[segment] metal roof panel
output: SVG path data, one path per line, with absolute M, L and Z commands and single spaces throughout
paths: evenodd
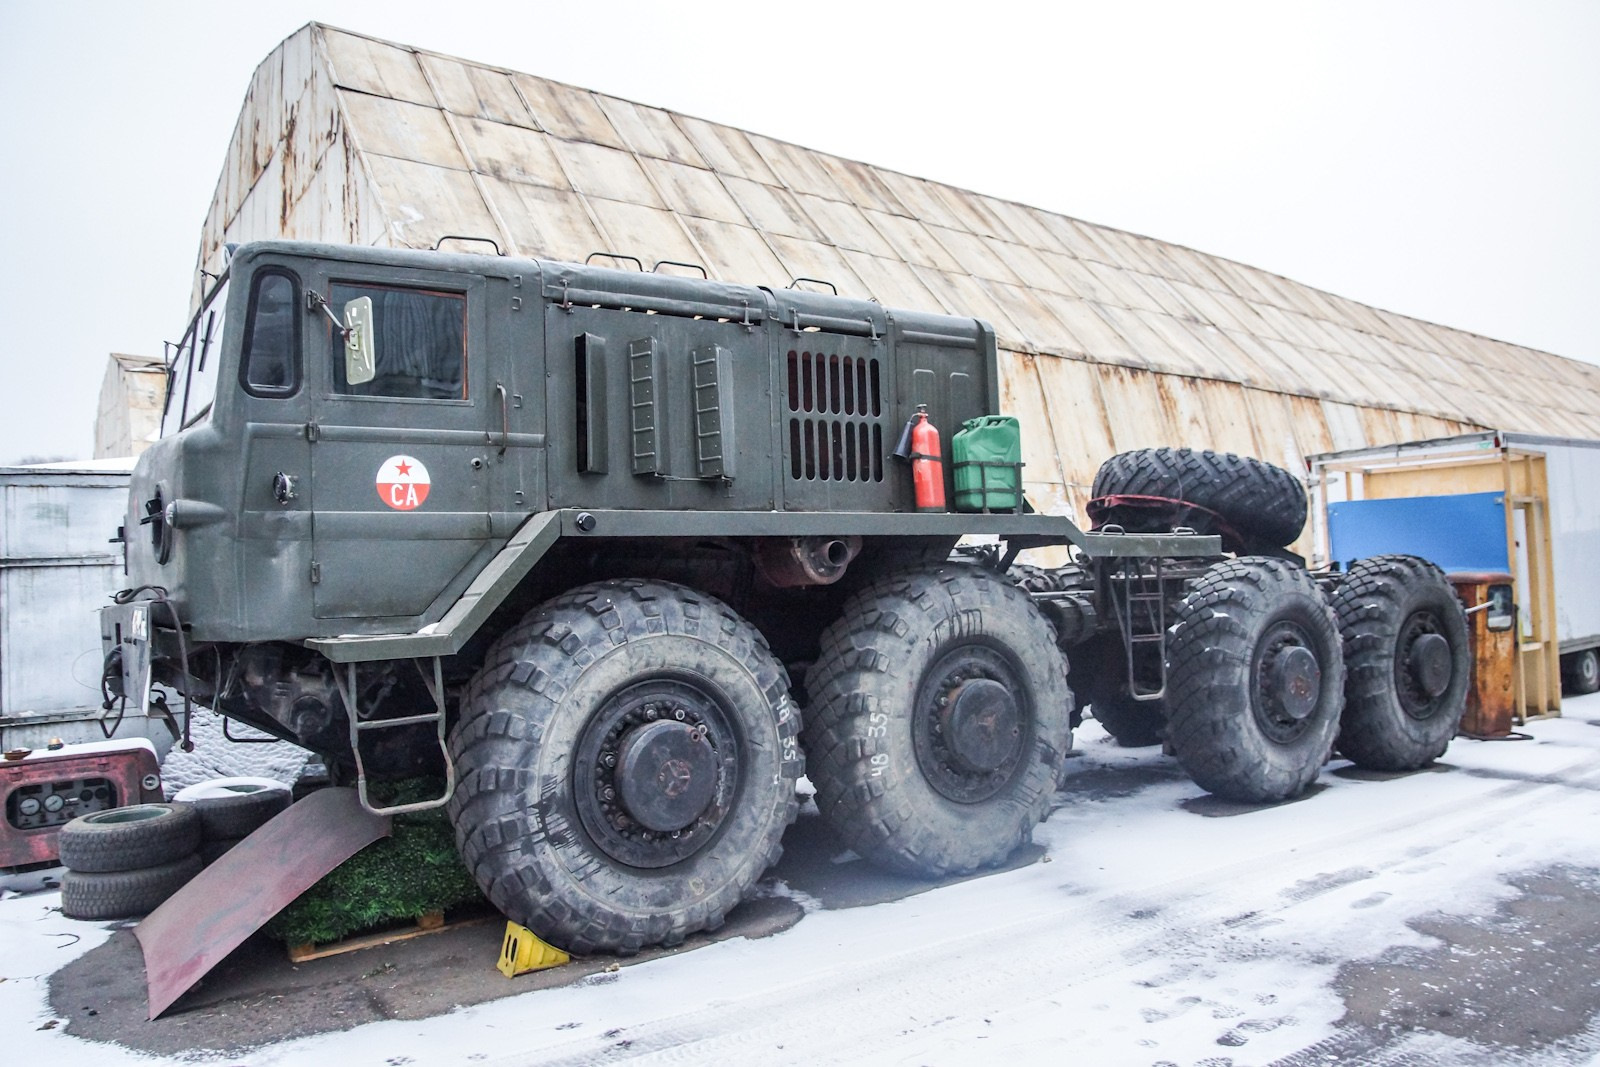
M 647 267 L 660 260 L 672 260 L 700 264 L 705 258 L 675 215 L 669 211 L 633 202 L 628 202 L 587 195 L 585 201 L 606 241 L 603 251 L 637 257 Z
M 669 208 L 680 214 L 739 225 L 749 224 L 745 213 L 729 193 L 722 180 L 712 171 L 659 159 L 645 157 L 639 161 Z
M 425 75 L 430 83 L 438 104 L 456 116 L 532 128 L 538 128 L 509 73 L 431 53 L 421 53 L 418 57 Z
M 438 102 L 420 68 L 413 51 L 367 37 L 320 26 L 321 39 L 335 85 L 370 95 L 432 107 L 438 106 Z
M 554 140 L 552 146 L 574 190 L 584 196 L 596 196 L 649 208 L 664 208 L 665 204 L 644 172 L 638 160 L 629 152 L 590 142 Z
M 475 118 L 461 118 L 456 121 L 456 129 L 466 153 L 480 173 L 504 180 L 538 185 L 553 189 L 570 189 L 570 182 L 552 147 L 553 137 L 529 128 Z
M 436 108 L 341 90 L 339 95 L 356 135 L 356 143 L 363 152 L 458 170 L 469 170 L 468 164 L 442 112 Z
M 378 203 L 384 214 L 384 232 L 386 243 L 409 248 L 430 248 L 442 237 L 449 234 L 502 237 L 471 175 L 465 171 L 380 155 L 366 155 L 364 159 L 372 177 Z
M 591 218 L 582 199 L 571 191 L 488 176 L 483 179 L 486 192 L 509 232 L 511 249 L 522 255 L 580 263 L 589 254 L 603 249 L 606 243 Z
M 709 260 L 705 265 L 714 278 L 741 283 L 781 287 L 789 282 L 790 277 L 762 234 L 746 225 L 692 216 L 681 216 L 680 221 Z
M 627 146 L 598 103 L 596 94 L 556 82 L 514 72 L 512 79 L 539 128 L 567 141 L 582 141 L 623 150 Z
M 598 95 L 594 99 L 626 144 L 635 154 L 686 166 L 707 169 L 707 164 L 693 143 L 674 122 L 671 114 L 662 110 L 613 97 Z
M 862 210 L 854 205 L 801 192 L 795 197 L 801 209 L 821 231 L 829 242 L 841 248 L 887 257 L 896 254 Z
M 800 206 L 793 193 L 780 187 L 723 174 L 722 183 L 729 194 L 739 206 L 750 223 L 760 230 L 789 238 L 819 241 L 823 238 L 822 233 Z

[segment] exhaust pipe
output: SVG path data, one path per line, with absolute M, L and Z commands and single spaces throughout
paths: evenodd
M 861 549 L 861 537 L 852 535 L 841 537 L 762 538 L 756 542 L 755 562 L 761 575 L 771 585 L 782 588 L 832 584 L 840 578 Z

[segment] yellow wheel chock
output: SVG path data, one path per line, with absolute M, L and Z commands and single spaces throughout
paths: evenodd
M 531 931 L 521 925 L 508 921 L 497 968 L 509 978 L 533 971 L 558 966 L 569 962 L 570 954 L 544 942 Z

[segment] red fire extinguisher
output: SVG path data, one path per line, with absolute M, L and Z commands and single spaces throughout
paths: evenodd
M 925 405 L 918 405 L 918 410 L 906 427 L 896 454 L 909 459 L 911 464 L 916 508 L 919 512 L 945 512 L 946 505 L 942 458 L 939 432 L 929 419 Z

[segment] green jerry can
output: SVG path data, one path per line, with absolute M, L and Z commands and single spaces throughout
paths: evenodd
M 951 442 L 955 495 L 955 510 L 962 512 L 1018 512 L 1022 506 L 1021 482 L 1020 427 L 1015 416 L 991 415 L 967 420 Z

